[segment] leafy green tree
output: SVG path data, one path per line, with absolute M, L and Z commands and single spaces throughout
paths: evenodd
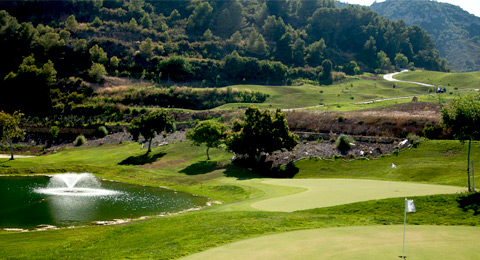
M 350 136 L 342 134 L 336 139 L 335 146 L 343 155 L 349 154 L 348 153 L 352 148 L 352 147 L 354 144 L 354 139 Z
M 58 126 L 52 126 L 49 130 L 49 139 L 48 139 L 46 147 L 51 147 L 51 146 L 56 138 L 57 139 L 59 133 L 59 129 Z
M 395 61 L 395 65 L 399 68 L 407 68 L 409 61 L 407 57 L 403 54 L 401 53 L 397 53 L 394 60 Z
M 267 45 L 265 40 L 262 34 L 258 33 L 255 29 L 249 35 L 247 39 L 246 48 L 247 52 L 248 52 L 252 55 L 260 58 L 264 57 L 268 54 Z
M 245 25 L 245 21 L 242 4 L 237 0 L 235 0 L 229 4 L 226 8 L 222 10 L 216 21 L 216 33 L 221 36 L 228 37 L 232 35 L 235 32 L 242 29 Z
M 128 3 L 128 11 L 135 14 L 140 14 L 144 12 L 143 8 L 145 4 L 145 1 L 143 0 L 130 0 Z
M 94 27 L 98 27 L 102 25 L 102 21 L 98 16 L 92 21 L 91 25 Z
M 242 41 L 242 36 L 240 32 L 238 31 L 237 31 L 227 40 L 227 44 L 233 49 L 237 49 L 239 48 Z
M 151 19 L 149 14 L 148 13 L 144 13 L 143 17 L 141 18 L 140 23 L 144 28 L 149 29 L 151 28 L 153 24 L 152 19 Z
M 331 61 L 327 59 L 322 62 L 323 71 L 321 79 L 328 82 L 327 83 L 327 84 L 331 84 L 332 80 L 332 75 L 333 65 Z
M 107 74 L 106 71 L 106 70 L 103 64 L 95 63 L 93 63 L 91 67 L 88 71 L 88 75 L 96 82 L 101 82 L 103 81 L 103 77 Z
M 142 41 L 139 47 L 140 54 L 141 54 L 147 59 L 153 57 L 154 45 L 151 39 L 149 38 L 148 38 L 144 41 Z
M 471 144 L 472 140 L 480 140 L 480 94 L 475 95 L 464 96 L 453 100 L 441 110 L 442 116 L 442 124 L 444 128 L 451 130 L 455 138 L 459 140 L 468 140 L 469 142 L 467 164 L 468 186 L 468 190 L 471 191 L 470 176 L 470 158 Z
M 306 60 L 309 64 L 309 65 L 314 67 L 319 66 L 324 58 L 324 54 L 326 47 L 324 39 L 320 39 L 319 41 L 314 42 L 308 46 L 306 51 L 307 53 Z
M 90 59 L 92 62 L 96 63 L 105 64 L 108 60 L 107 54 L 102 48 L 97 45 L 95 45 L 89 49 Z
M 277 41 L 285 34 L 286 30 L 286 26 L 282 18 L 281 17 L 277 19 L 274 15 L 272 16 L 268 16 L 263 26 L 262 27 L 264 34 L 267 38 L 273 41 Z
M 300 38 L 296 40 L 293 46 L 293 54 L 292 56 L 294 64 L 298 66 L 303 66 L 305 61 L 304 59 L 305 55 L 305 41 L 304 41 Z
M 120 62 L 120 58 L 119 60 L 116 56 L 114 56 L 110 58 L 110 66 L 114 68 L 118 68 Z
M 75 17 L 73 14 L 71 15 L 67 18 L 65 22 L 65 26 L 68 30 L 73 31 L 75 31 L 76 30 L 78 26 L 78 22 L 77 22 Z
M 131 19 L 128 24 L 128 26 L 127 26 L 129 30 L 133 32 L 137 30 L 138 26 L 137 20 L 135 18 L 131 18 Z
M 34 55 L 32 54 L 24 59 L 16 72 L 10 72 L 5 78 L 5 84 L 6 88 L 2 90 L 2 94 L 1 97 L 3 106 L 13 110 L 20 110 L 35 114 L 48 112 L 51 108 L 50 89 L 56 82 L 57 71 L 55 70 L 53 62 L 50 60 L 42 66 L 36 64 Z M 17 99 L 21 96 L 21 102 Z
M 294 38 L 293 34 L 290 32 L 286 32 L 280 39 L 277 43 L 276 45 L 275 54 L 276 59 L 286 64 L 290 64 L 292 62 L 293 56 L 293 49 L 292 42 Z
M 391 71 L 392 69 L 392 65 L 390 59 L 390 57 L 389 59 L 384 51 L 380 51 L 377 55 L 377 59 L 378 69 L 380 69 L 381 73 L 385 73 Z
M 181 56 L 172 56 L 160 62 L 158 66 L 158 70 L 162 73 L 162 78 L 176 81 L 184 81 L 190 77 L 192 73 L 192 66 L 188 60 Z
M 98 10 L 103 6 L 103 0 L 92 0 L 93 2 L 94 7 Z
M 237 121 L 232 128 L 232 132 L 227 139 L 227 145 L 230 150 L 237 154 L 243 155 L 251 159 L 255 159 L 257 163 L 260 163 L 262 154 L 267 154 L 278 150 L 285 149 L 291 151 L 297 144 L 298 136 L 290 132 L 288 126 L 284 112 L 283 114 L 279 108 L 273 113 L 268 110 L 262 111 L 254 107 L 249 107 L 245 113 L 245 117 L 243 122 Z
M 348 75 L 357 75 L 360 71 L 360 69 L 358 65 L 355 61 L 350 61 L 349 63 L 344 66 L 344 72 Z
M 199 123 L 195 128 L 188 131 L 187 135 L 187 139 L 193 141 L 194 145 L 200 146 L 198 145 L 205 144 L 207 147 L 206 153 L 207 155 L 207 160 L 210 160 L 209 151 L 210 148 L 217 148 L 224 143 L 226 137 L 226 133 L 227 127 L 220 123 L 210 120 L 207 121 L 204 121 Z
M 138 118 L 133 120 L 131 126 L 128 130 L 134 140 L 138 141 L 141 135 L 148 143 L 148 149 L 146 155 L 151 152 L 151 146 L 153 138 L 157 135 L 162 133 L 165 135 L 170 132 L 173 132 L 175 127 L 174 125 L 173 118 L 169 116 L 167 111 L 162 109 L 152 112 L 147 115 L 142 115 Z
M 25 135 L 25 131 L 20 128 L 20 122 L 23 114 L 17 111 L 12 114 L 10 114 L 0 111 L 0 142 L 7 142 L 10 146 L 10 151 L 11 155 L 10 160 L 14 160 L 13 147 L 13 143 L 14 139 L 19 139 L 23 140 Z
M 210 24 L 212 17 L 213 8 L 211 6 L 208 2 L 203 2 L 199 4 L 198 4 L 191 15 L 189 17 L 187 23 L 187 29 L 191 32 L 201 35 L 203 34 Z

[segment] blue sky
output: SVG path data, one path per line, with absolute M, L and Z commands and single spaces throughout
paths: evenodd
M 438 2 L 443 2 L 448 3 L 459 6 L 470 13 L 475 15 L 480 18 L 480 1 L 478 0 L 435 0 Z M 366 5 L 368 6 L 372 4 L 375 0 L 340 0 L 340 2 L 342 2 L 354 4 Z M 383 0 L 377 0 L 377 2 L 383 2 Z

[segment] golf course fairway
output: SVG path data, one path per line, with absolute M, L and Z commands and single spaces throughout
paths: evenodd
M 402 255 L 403 225 L 395 225 L 391 226 L 366 226 L 330 228 L 294 231 L 259 237 L 240 241 L 215 248 L 183 258 L 183 260 L 207 259 L 211 260 L 220 259 L 240 260 L 247 259 L 251 260 L 260 259 L 264 260 L 293 259 L 333 259 L 337 260 L 366 259 L 397 259 Z M 473 241 L 480 241 L 480 227 L 452 226 L 421 226 L 407 225 L 406 234 L 405 254 L 409 260 L 422 259 L 452 259 L 461 260 L 480 259 L 480 253 L 477 243 Z
M 363 201 L 400 197 L 421 196 L 439 194 L 450 194 L 454 193 L 465 192 L 465 188 L 454 186 L 423 184 L 404 182 L 397 182 L 357 179 L 271 179 L 262 181 L 263 184 L 277 185 L 284 186 L 302 188 L 306 189 L 306 191 L 290 195 L 253 202 L 251 206 L 256 209 L 266 211 L 276 211 L 291 212 L 301 210 L 333 206 Z

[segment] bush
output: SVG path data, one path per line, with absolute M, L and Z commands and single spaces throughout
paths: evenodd
M 80 135 L 78 136 L 77 136 L 73 144 L 75 145 L 73 146 L 80 146 L 86 143 L 86 139 L 84 135 Z
M 353 145 L 354 147 L 354 139 L 350 136 L 342 134 L 336 139 L 335 146 L 343 155 L 346 155 L 352 148 Z
M 98 137 L 104 137 L 108 135 L 108 131 L 105 126 L 100 126 L 99 128 L 98 126 L 96 133 Z

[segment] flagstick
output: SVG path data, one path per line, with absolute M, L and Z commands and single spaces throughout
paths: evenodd
M 404 255 L 405 249 L 405 240 L 406 226 L 407 204 L 407 198 L 405 198 L 405 202 L 404 217 L 404 228 L 403 241 L 402 258 L 403 259 L 405 259 L 405 253 Z

